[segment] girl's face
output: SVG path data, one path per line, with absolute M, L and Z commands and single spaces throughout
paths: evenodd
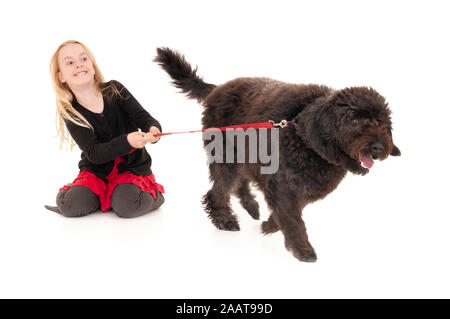
M 78 44 L 69 44 L 60 49 L 58 60 L 60 70 L 58 73 L 58 78 L 63 83 L 67 83 L 72 88 L 85 86 L 93 83 L 94 76 L 95 72 L 92 63 L 83 47 Z

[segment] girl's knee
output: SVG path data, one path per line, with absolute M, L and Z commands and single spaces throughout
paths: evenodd
M 155 203 L 153 209 L 156 209 L 160 207 L 165 201 L 165 199 L 162 193 L 158 191 L 155 191 L 157 197 L 156 198 Z
M 114 191 L 111 200 L 111 206 L 118 216 L 124 218 L 134 218 L 145 214 L 159 207 L 164 202 L 164 198 L 160 192 L 156 191 L 157 196 L 156 200 L 151 194 L 144 192 L 136 185 L 127 183 L 118 185 Z
M 99 209 L 100 205 L 98 197 L 87 187 L 81 185 L 77 185 L 72 187 L 67 190 L 62 190 L 58 192 L 56 199 L 56 203 L 59 210 L 62 215 L 66 217 L 79 217 L 87 215 Z

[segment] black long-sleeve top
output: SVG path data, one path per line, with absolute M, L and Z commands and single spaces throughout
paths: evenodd
M 95 113 L 80 105 L 74 96 L 72 103 L 73 107 L 91 124 L 94 130 L 74 124 L 66 119 L 65 122 L 70 134 L 82 151 L 79 167 L 80 171 L 87 170 L 107 182 L 106 177 L 112 170 L 115 158 L 120 156 L 126 161 L 118 165 L 118 174 L 128 171 L 136 175 L 151 176 L 151 158 L 145 148 L 137 149 L 129 155 L 129 152 L 134 148 L 128 143 L 127 134 L 136 131 L 140 128 L 144 132 L 148 132 L 151 126 L 157 126 L 162 133 L 161 124 L 149 114 L 123 85 L 117 81 L 114 80 L 101 84 L 101 88 L 113 84 L 121 94 L 115 94 L 111 87 L 102 92 L 104 104 L 104 109 L 102 113 Z

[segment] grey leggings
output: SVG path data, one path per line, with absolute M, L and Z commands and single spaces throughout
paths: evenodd
M 156 200 L 150 193 L 144 192 L 136 185 L 128 183 L 124 183 L 116 186 L 111 197 L 111 208 L 119 217 L 128 218 L 138 217 L 160 207 L 165 201 L 163 195 L 159 191 L 155 191 L 156 195 Z M 56 198 L 56 204 L 61 214 L 66 217 L 79 217 L 87 215 L 100 209 L 100 202 L 98 196 L 87 187 L 81 185 L 77 185 L 65 190 L 59 191 Z

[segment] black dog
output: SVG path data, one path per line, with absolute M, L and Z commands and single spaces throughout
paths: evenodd
M 269 219 L 262 223 L 262 232 L 268 234 L 281 230 L 285 238 L 285 246 L 298 260 L 312 262 L 317 260 L 316 254 L 308 239 L 306 228 L 301 216 L 303 208 L 308 204 L 324 197 L 335 189 L 348 171 L 361 175 L 368 174 L 374 159 L 385 160 L 389 155 L 398 156 L 401 151 L 393 144 L 390 111 L 384 98 L 373 89 L 365 87 L 356 87 L 334 90 L 326 86 L 314 85 L 289 84 L 266 78 L 238 78 L 219 86 L 205 83 L 196 73 L 182 55 L 167 48 L 158 48 L 155 60 L 173 79 L 173 83 L 191 98 L 195 98 L 205 106 L 202 120 L 203 128 L 217 127 L 274 120 L 279 123 L 282 119 L 293 120 L 298 124 L 279 129 L 279 170 L 274 174 L 261 174 L 259 170 L 261 163 L 251 164 L 210 163 L 209 168 L 210 179 L 214 184 L 203 198 L 203 204 L 212 222 L 217 228 L 225 230 L 239 230 L 239 224 L 230 207 L 230 193 L 238 196 L 242 205 L 254 219 L 259 219 L 259 206 L 249 188 L 249 182 L 254 182 L 263 193 L 271 211 Z

